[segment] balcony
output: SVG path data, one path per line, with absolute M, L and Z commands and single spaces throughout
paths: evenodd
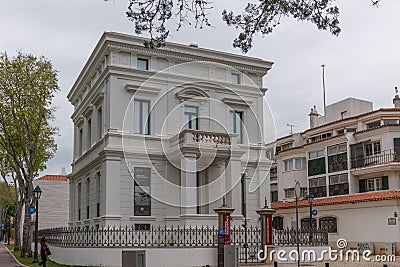
M 180 162 L 181 156 L 187 153 L 192 154 L 196 154 L 202 158 L 226 159 L 230 157 L 232 151 L 231 150 L 236 144 L 236 134 L 232 134 L 189 129 L 184 129 L 184 130 L 170 138 L 169 143 L 168 158 L 174 162 Z M 200 160 L 197 164 L 201 164 Z
M 181 132 L 170 139 L 170 143 L 171 147 L 185 145 L 193 145 L 197 146 L 201 144 L 210 144 L 216 146 L 220 145 L 223 146 L 231 146 L 231 138 L 230 134 L 224 133 L 212 132 L 197 130 L 190 129 L 186 129 Z
M 357 157 L 351 159 L 351 170 L 354 175 L 359 175 L 370 174 L 375 172 L 378 173 L 382 171 L 400 170 L 400 166 L 399 162 L 400 160 L 400 156 L 392 150 L 385 150 L 377 154 L 366 156 L 367 155 Z

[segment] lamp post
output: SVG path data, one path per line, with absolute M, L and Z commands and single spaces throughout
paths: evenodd
M 34 252 L 34 256 L 33 263 L 37 263 L 39 262 L 38 259 L 38 219 L 39 205 L 39 201 L 42 191 L 39 186 L 36 186 L 34 190 L 33 190 L 35 201 L 36 199 L 36 212 L 35 231 L 35 236 L 34 234 L 35 241 Z
M 310 235 L 309 237 L 309 241 L 311 245 L 312 239 L 312 204 L 314 199 L 314 195 L 311 193 L 309 193 L 308 198 L 307 197 L 310 209 L 309 220 L 309 225 L 310 229 L 308 230 L 310 230 L 309 235 Z

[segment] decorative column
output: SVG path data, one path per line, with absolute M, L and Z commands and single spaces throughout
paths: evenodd
M 226 206 L 225 200 L 225 196 L 223 199 L 223 203 L 221 207 L 214 209 L 214 210 L 218 215 L 218 251 L 217 249 L 218 257 L 218 267 L 224 267 L 224 246 L 230 244 L 230 224 L 231 214 L 235 209 Z M 225 267 L 229 267 L 231 266 L 227 266 Z
M 273 209 L 268 207 L 267 203 L 267 199 L 265 197 L 265 205 L 262 209 L 256 210 L 257 214 L 260 216 L 261 226 L 262 248 L 263 251 L 264 249 L 264 253 L 268 253 L 273 245 L 273 238 L 272 219 L 272 215 L 277 211 Z M 264 258 L 266 258 L 268 264 L 271 259 L 269 259 L 269 255 L 268 254 L 264 254 Z
M 196 183 L 197 179 L 197 173 L 196 164 L 197 156 L 195 153 L 191 154 L 189 153 L 185 153 L 181 160 L 181 215 L 190 215 L 197 214 L 197 187 Z

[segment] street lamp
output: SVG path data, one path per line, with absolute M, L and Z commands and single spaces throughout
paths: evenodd
M 314 195 L 311 193 L 309 193 L 308 197 L 307 197 L 310 208 L 309 221 L 310 234 L 309 239 L 310 244 L 311 244 L 312 238 L 312 204 L 314 200 Z
M 36 186 L 34 190 L 33 191 L 34 197 L 36 201 L 36 213 L 35 230 L 35 234 L 34 239 L 35 237 L 34 255 L 33 263 L 38 263 L 38 224 L 39 201 L 42 191 L 39 186 Z

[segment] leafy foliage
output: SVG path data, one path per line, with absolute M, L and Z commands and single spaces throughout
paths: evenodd
M 53 117 L 53 109 L 50 103 L 59 89 L 57 75 L 57 71 L 53 69 L 51 62 L 43 57 L 38 58 L 32 55 L 19 52 L 15 57 L 10 57 L 5 53 L 0 53 L 0 150 L 2 173 L 3 178 L 7 175 L 12 174 L 18 195 L 18 215 L 22 214 L 22 207 L 25 207 L 23 231 L 22 256 L 31 255 L 30 242 L 30 216 L 28 210 L 33 198 L 33 179 L 38 176 L 39 171 L 44 169 L 48 160 L 53 157 L 56 150 L 54 136 L 58 133 L 58 129 L 50 124 Z
M 339 9 L 335 4 L 336 0 L 261 0 L 248 3 L 242 14 L 235 14 L 231 11 L 223 10 L 222 14 L 222 18 L 228 26 L 232 26 L 240 30 L 238 37 L 234 39 L 233 46 L 240 48 L 245 54 L 253 47 L 253 39 L 256 34 L 270 34 L 280 23 L 282 17 L 292 17 L 300 21 L 308 21 L 316 25 L 319 30 L 328 30 L 334 35 L 339 35 L 341 31 L 339 24 Z M 145 46 L 152 48 L 163 46 L 170 33 L 167 22 L 171 20 L 177 20 L 177 25 L 176 29 L 178 30 L 185 24 L 192 25 L 196 28 L 202 28 L 205 26 L 211 26 L 208 19 L 208 12 L 212 7 L 212 2 L 201 0 L 130 0 L 128 11 L 126 12 L 128 19 L 134 23 L 136 35 L 145 32 L 150 34 L 150 41 L 145 41 Z M 381 0 L 370 0 L 372 5 L 377 6 Z

